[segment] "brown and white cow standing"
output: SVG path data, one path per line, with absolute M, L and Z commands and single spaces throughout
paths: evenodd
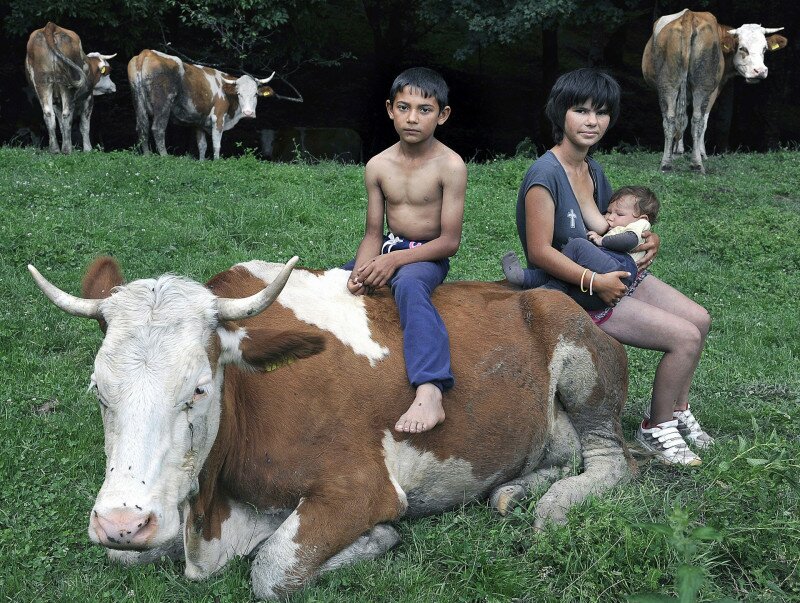
M 106 461 L 105 479 L 90 514 L 89 537 L 122 563 L 144 563 L 168 553 L 184 553 L 187 577 L 200 580 L 221 569 L 232 557 L 255 552 L 250 579 L 258 598 L 275 598 L 303 587 L 319 573 L 358 560 L 377 557 L 399 541 L 391 521 L 445 511 L 486 495 L 503 514 L 532 488 L 550 486 L 536 506 L 536 526 L 565 521 L 569 507 L 628 478 L 633 470 L 621 433 L 620 416 L 627 392 L 627 365 L 624 347 L 600 331 L 576 304 L 559 293 L 540 290 L 516 292 L 496 283 L 463 282 L 440 285 L 433 296 L 450 334 L 456 387 L 445 395 L 446 422 L 429 433 L 399 434 L 391 428 L 413 393 L 405 375 L 401 331 L 396 307 L 387 288 L 367 297 L 351 295 L 346 289 L 347 271 L 292 270 L 296 258 L 285 266 L 256 261 L 240 264 L 212 278 L 206 286 L 172 275 L 125 284 L 115 261 L 102 257 L 87 270 L 81 299 L 61 291 L 29 267 L 38 285 L 57 306 L 73 315 L 97 319 L 105 333 L 91 379 L 104 422 Z M 583 465 L 583 472 L 569 476 L 570 468 Z
M 56 130 L 56 118 L 58 121 L 62 138 L 61 151 L 66 154 L 72 151 L 72 121 L 76 109 L 80 115 L 80 127 L 84 152 L 91 150 L 89 132 L 94 100 L 92 97 L 115 92 L 117 88 L 110 78 L 111 67 L 108 61 L 117 54 L 105 55 L 95 52 L 84 54 L 80 39 L 76 33 L 49 22 L 45 27 L 32 32 L 28 40 L 25 67 L 26 76 L 41 105 L 49 136 L 49 150 L 58 154 L 59 148 Z
M 786 47 L 787 39 L 779 35 L 766 36 L 784 28 L 765 28 L 755 24 L 746 24 L 736 29 L 718 24 L 713 14 L 706 12 L 695 12 L 685 9 L 678 13 L 662 17 L 654 23 L 653 32 L 645 47 L 642 60 L 642 70 L 645 81 L 657 90 L 662 117 L 665 140 L 661 166 L 662 172 L 671 170 L 673 153 L 683 153 L 683 134 L 688 124 L 687 107 L 690 97 L 692 106 L 691 132 L 693 141 L 692 169 L 705 173 L 702 160 L 707 157 L 704 138 L 710 111 L 724 84 L 738 73 L 749 83 L 755 83 L 767 78 L 768 70 L 764 63 L 765 54 Z
M 222 133 L 234 127 L 242 117 L 255 119 L 257 96 L 269 96 L 273 94 L 272 88 L 265 85 L 275 75 L 262 79 L 255 79 L 247 74 L 236 78 L 213 68 L 187 63 L 176 57 L 152 50 L 144 50 L 128 62 L 128 73 L 136 114 L 139 143 L 144 154 L 150 154 L 149 137 L 151 129 L 157 150 L 162 155 L 166 155 L 165 130 L 170 117 L 195 127 L 200 161 L 204 159 L 207 149 L 206 132 L 211 134 L 214 160 L 219 158 Z

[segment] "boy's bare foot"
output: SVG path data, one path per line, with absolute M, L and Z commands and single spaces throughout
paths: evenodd
M 445 420 L 445 414 L 442 404 L 442 394 L 438 387 L 430 383 L 424 383 L 417 387 L 415 399 L 407 411 L 400 417 L 395 426 L 395 431 L 409 433 L 419 433 L 429 430 Z

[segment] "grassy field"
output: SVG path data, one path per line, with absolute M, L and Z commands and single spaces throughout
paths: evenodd
M 693 409 L 718 442 L 698 469 L 671 468 L 643 461 L 639 480 L 573 509 L 568 524 L 535 534 L 530 513 L 535 500 L 503 521 L 477 502 L 443 515 L 397 525 L 404 541 L 383 559 L 327 574 L 294 601 L 616 601 L 644 592 L 705 602 L 725 598 L 770 601 L 800 600 L 800 493 L 797 488 L 800 465 L 800 242 L 800 153 L 787 151 L 761 155 L 735 154 L 708 159 L 706 177 L 690 173 L 685 159 L 672 174 L 659 174 L 657 154 L 599 155 L 613 185 L 648 184 L 662 199 L 662 250 L 652 271 L 707 307 L 715 321 L 693 387 Z M 32 150 L 0 148 L 0 297 L 0 403 L 0 601 L 240 602 L 251 600 L 247 560 L 234 561 L 222 574 L 199 584 L 183 579 L 181 564 L 169 562 L 131 569 L 112 566 L 86 536 L 87 516 L 102 479 L 104 463 L 102 429 L 95 399 L 85 390 L 101 336 L 94 322 L 71 318 L 53 307 L 36 289 L 24 266 L 31 262 L 62 289 L 78 294 L 83 270 L 97 254 L 114 254 L 130 280 L 173 271 L 202 281 L 237 262 L 255 258 L 282 262 L 297 253 L 306 267 L 330 267 L 351 259 L 362 232 L 365 203 L 361 166 L 275 165 L 251 157 L 203 163 L 180 157 L 143 157 L 126 152 L 53 156 Z M 516 189 L 530 159 L 518 158 L 471 166 L 463 240 L 449 279 L 500 280 L 499 258 L 506 249 L 519 249 L 514 224 Z M 631 388 L 622 424 L 630 441 L 648 397 L 657 354 L 629 349 Z

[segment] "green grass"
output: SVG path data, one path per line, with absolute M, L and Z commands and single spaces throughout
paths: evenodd
M 678 161 L 674 174 L 659 174 L 657 154 L 608 154 L 599 157 L 614 185 L 647 184 L 662 198 L 661 251 L 653 272 L 708 308 L 715 322 L 693 387 L 693 408 L 720 445 L 703 454 L 704 466 L 690 471 L 643 463 L 640 479 L 571 510 L 569 523 L 541 534 L 532 531 L 532 501 L 503 521 L 479 503 L 439 516 L 398 524 L 404 541 L 384 558 L 331 573 L 293 599 L 299 601 L 615 601 L 643 591 L 675 596 L 677 580 L 684 594 L 694 592 L 691 579 L 704 578 L 697 600 L 709 601 L 727 597 L 760 601 L 800 600 L 800 514 L 797 479 L 800 467 L 800 303 L 800 153 L 786 151 L 761 155 L 735 154 L 708 159 L 706 177 L 688 172 L 688 161 Z M 232 562 L 222 574 L 199 584 L 184 580 L 181 564 L 169 563 L 126 569 L 107 563 L 102 549 L 88 543 L 86 519 L 103 475 L 103 436 L 95 401 L 86 389 L 100 334 L 93 322 L 70 318 L 51 305 L 35 287 L 24 266 L 32 262 L 58 286 L 77 294 L 84 269 L 97 254 L 115 254 L 129 279 L 174 272 L 203 281 L 232 264 L 252 258 L 283 261 L 295 254 L 309 267 L 337 266 L 352 257 L 363 230 L 365 197 L 360 166 L 267 164 L 250 157 L 203 163 L 181 157 L 143 157 L 126 152 L 50 156 L 30 149 L 0 149 L 0 252 L 0 363 L 0 601 L 246 601 L 251 598 L 246 560 Z M 506 249 L 519 249 L 513 220 L 517 186 L 530 160 L 519 158 L 470 166 L 463 244 L 453 263 L 450 279 L 500 279 L 499 258 Z M 630 349 L 631 385 L 623 425 L 630 439 L 647 400 L 658 354 Z M 56 406 L 54 412 L 36 412 L 47 402 Z

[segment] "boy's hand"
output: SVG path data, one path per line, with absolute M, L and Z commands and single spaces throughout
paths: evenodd
M 371 288 L 376 288 L 386 285 L 398 267 L 391 253 L 374 257 L 355 270 L 356 280 L 366 287 Z
M 350 276 L 347 281 L 347 287 L 350 292 L 355 295 L 362 295 L 366 292 L 365 288 L 362 283 L 356 280 L 355 273 L 354 271 Z
M 593 231 L 588 231 L 587 234 L 588 239 L 596 245 L 601 247 L 603 237 L 597 233 Z
M 634 249 L 633 251 L 645 251 L 646 253 L 644 257 L 636 263 L 639 270 L 643 270 L 649 267 L 653 262 L 659 250 L 660 244 L 660 236 L 649 230 L 645 230 L 642 234 L 644 242 Z

